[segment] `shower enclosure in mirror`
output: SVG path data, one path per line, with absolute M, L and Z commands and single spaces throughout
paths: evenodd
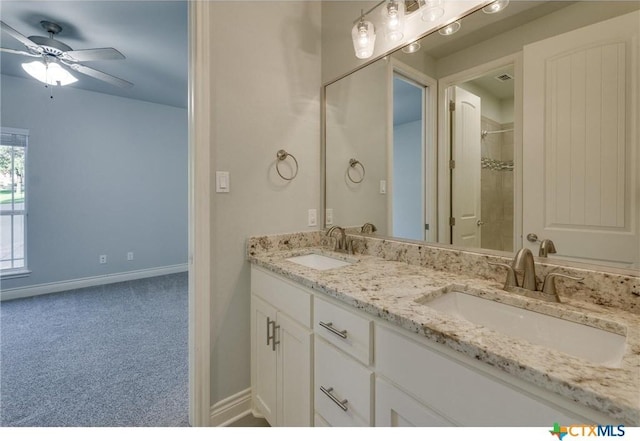
M 325 86 L 325 208 L 332 211 L 333 224 L 356 227 L 371 221 L 382 236 L 447 244 L 454 247 L 510 252 L 526 246 L 537 254 L 542 239 L 553 239 L 557 252 L 548 258 L 638 269 L 640 257 L 640 131 L 638 127 L 640 94 L 639 1 L 518 1 L 497 14 L 484 14 L 481 9 L 461 19 L 458 33 L 446 35 L 435 32 L 418 41 L 422 49 L 412 53 L 397 50 Z M 352 158 L 363 166 L 360 183 L 348 178 Z

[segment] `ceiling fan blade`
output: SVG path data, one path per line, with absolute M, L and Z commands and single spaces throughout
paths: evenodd
M 10 53 L 15 54 L 38 58 L 42 57 L 42 56 L 38 54 L 34 54 L 29 52 L 0 47 L 0 52 Z
M 0 20 L 0 29 L 6 32 L 14 38 L 20 42 L 28 48 L 36 48 L 39 47 L 25 36 L 14 29 L 5 23 Z
M 76 71 L 95 78 L 106 82 L 119 87 L 126 88 L 133 86 L 134 84 L 122 79 L 105 73 L 89 67 L 79 64 L 67 64 L 70 68 Z
M 125 59 L 124 55 L 114 48 L 94 48 L 96 49 L 76 50 L 68 51 L 63 54 L 63 58 L 72 62 L 80 62 L 98 60 L 104 60 Z

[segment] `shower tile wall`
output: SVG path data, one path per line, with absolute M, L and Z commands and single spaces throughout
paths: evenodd
M 488 249 L 508 251 L 513 251 L 513 171 L 504 169 L 500 170 L 484 167 L 481 170 L 481 213 L 483 224 L 481 234 L 481 246 Z M 483 158 L 504 162 L 513 161 L 513 152 L 514 148 L 513 131 L 504 133 L 488 134 L 481 142 L 481 154 Z M 482 116 L 482 130 L 491 131 L 513 129 L 513 123 L 500 124 L 488 118 Z

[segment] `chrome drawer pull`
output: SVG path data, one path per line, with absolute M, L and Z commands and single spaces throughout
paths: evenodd
M 320 386 L 320 390 L 326 395 L 337 405 L 344 411 L 347 411 L 348 409 L 347 405 L 348 401 L 347 399 L 341 401 L 337 398 L 331 393 L 333 391 L 333 387 L 327 388 L 329 389 L 322 387 L 324 386 Z
M 338 336 L 344 339 L 347 339 L 347 330 L 343 330 L 341 331 L 337 329 L 332 326 L 332 322 L 330 322 L 326 323 L 321 321 L 320 320 L 319 325 L 324 328 Z
M 275 320 L 271 321 L 269 317 L 267 317 L 267 342 L 266 344 L 268 347 L 271 342 L 272 350 L 276 352 L 276 346 L 281 342 L 276 340 L 276 330 L 280 328 L 280 326 L 276 325 L 276 321 Z M 270 327 L 272 332 L 270 333 L 269 331 Z

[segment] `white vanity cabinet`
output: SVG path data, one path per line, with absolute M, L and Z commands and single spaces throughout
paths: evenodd
M 252 394 L 254 411 L 263 415 L 274 426 L 490 426 L 551 426 L 555 421 L 564 424 L 621 424 L 606 415 L 511 375 L 480 361 L 341 302 L 325 294 L 308 289 L 254 265 L 252 269 Z
M 252 404 L 254 413 L 263 415 L 271 426 L 311 426 L 313 414 L 312 405 L 312 357 L 311 304 L 312 295 L 310 291 L 285 279 L 253 266 L 251 272 L 251 350 Z

